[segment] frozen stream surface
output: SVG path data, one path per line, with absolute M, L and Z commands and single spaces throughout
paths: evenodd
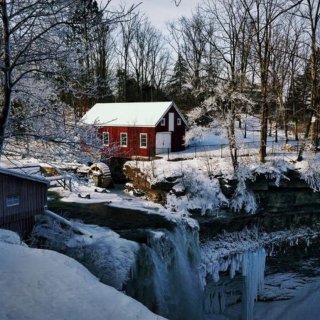
M 210 265 L 212 270 L 206 271 L 205 296 L 206 320 L 261 320 L 291 320 L 295 319 L 312 320 L 320 319 L 320 271 L 319 238 L 313 238 L 312 243 L 308 240 L 284 243 L 276 248 L 272 246 L 265 249 L 260 248 L 253 251 L 249 251 L 219 260 L 220 263 L 211 265 L 207 263 L 207 269 Z M 212 276 L 208 281 L 208 273 Z

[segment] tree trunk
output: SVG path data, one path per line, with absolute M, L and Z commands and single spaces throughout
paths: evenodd
M 297 161 L 302 161 L 303 159 L 303 153 L 304 153 L 308 138 L 309 138 L 309 136 L 312 124 L 313 112 L 311 111 L 309 116 L 303 141 L 302 142 L 299 151 L 297 159 Z
M 261 92 L 263 97 L 261 108 L 261 122 L 260 141 L 260 151 L 259 149 L 260 160 L 263 164 L 265 161 L 266 155 L 266 151 L 268 123 L 268 108 L 266 96 L 266 89 L 263 85 Z
M 4 146 L 5 138 L 7 127 L 11 106 L 11 100 L 12 86 L 11 77 L 10 44 L 10 40 L 9 21 L 7 13 L 7 5 L 6 0 L 3 0 L 0 4 L 1 11 L 2 27 L 2 71 L 4 74 L 3 97 L 3 107 L 0 116 L 0 158 L 2 154 Z

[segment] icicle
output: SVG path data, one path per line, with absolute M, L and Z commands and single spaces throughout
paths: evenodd
M 244 256 L 242 271 L 242 275 L 244 276 L 243 286 L 242 305 L 242 320 L 253 320 L 253 311 L 254 301 L 256 300 L 258 293 L 262 291 L 264 283 L 264 279 L 265 261 L 266 254 L 264 249 L 260 249 L 255 252 L 247 252 Z

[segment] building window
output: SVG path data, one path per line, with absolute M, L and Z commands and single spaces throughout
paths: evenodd
M 181 124 L 181 118 L 177 118 L 177 125 L 180 126 Z
M 13 195 L 11 196 L 7 196 L 6 199 L 6 207 L 10 207 L 17 206 L 20 204 L 20 197 L 17 195 Z
M 165 118 L 162 118 L 161 121 L 161 126 L 165 126 Z
M 103 132 L 102 139 L 103 145 L 105 146 L 109 146 L 109 132 Z
M 120 146 L 123 147 L 127 147 L 127 133 L 120 133 Z
M 140 148 L 147 148 L 147 134 L 145 133 L 140 133 Z

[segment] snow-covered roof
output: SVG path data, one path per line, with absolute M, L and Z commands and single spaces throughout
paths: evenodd
M 82 119 L 83 122 L 87 124 L 94 124 L 98 126 L 130 126 L 155 127 L 157 124 L 170 108 L 172 105 L 176 108 L 185 123 L 185 120 L 175 105 L 172 101 L 167 101 L 165 102 L 143 102 L 121 103 L 99 103 L 94 105 L 86 114 Z
M 18 168 L 14 170 L 1 167 L 0 168 L 0 173 L 20 178 L 30 180 L 37 182 L 47 184 L 48 186 L 49 182 L 49 181 L 41 176 L 29 175 L 28 174 L 23 172 L 22 170 Z

